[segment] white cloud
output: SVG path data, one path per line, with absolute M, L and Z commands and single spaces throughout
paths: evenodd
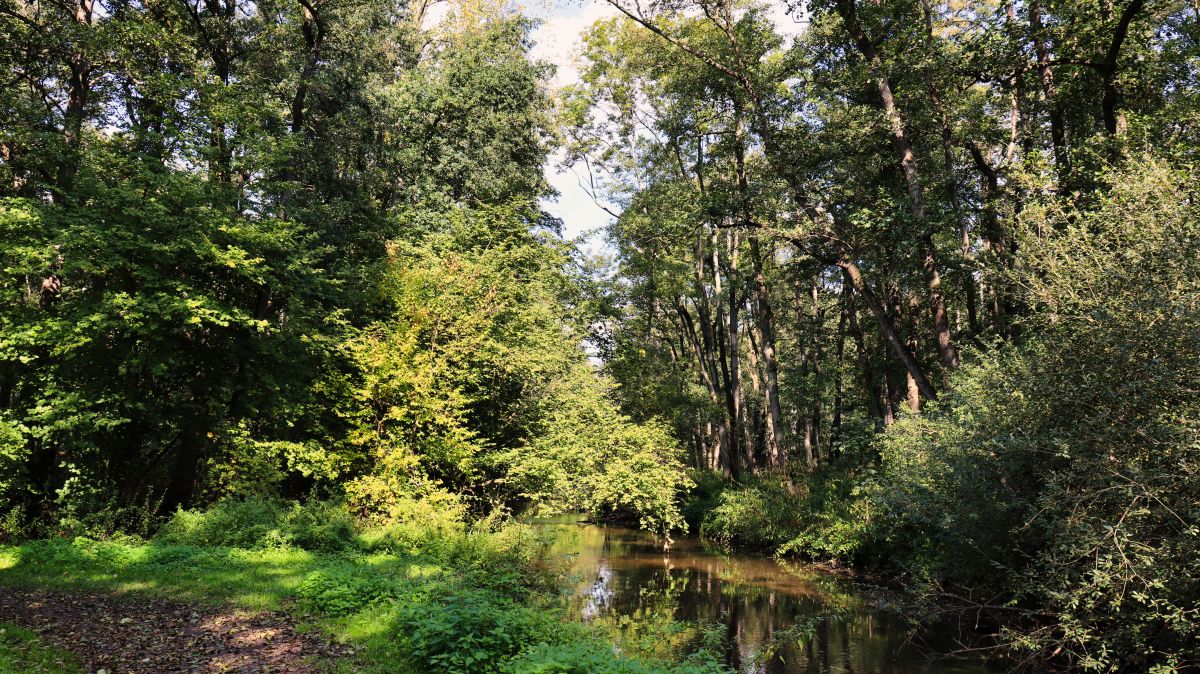
M 579 74 L 574 57 L 580 46 L 582 34 L 598 20 L 615 16 L 617 12 L 609 3 L 597 0 L 585 0 L 583 4 L 558 2 L 550 8 L 548 16 L 541 16 L 543 22 L 533 34 L 535 45 L 531 53 L 534 58 L 553 63 L 558 69 L 552 84 L 557 87 L 579 82 Z
M 532 57 L 554 64 L 557 70 L 551 86 L 558 87 L 579 82 L 580 73 L 575 60 L 581 44 L 581 35 L 598 20 L 618 15 L 618 11 L 603 0 L 551 0 L 539 11 L 527 7 L 529 15 L 542 19 L 542 23 L 532 36 L 535 44 L 531 52 Z M 565 235 L 572 238 L 607 225 L 612 219 L 611 215 L 597 205 L 581 184 L 587 178 L 579 173 L 580 169 L 561 171 L 557 168 L 563 159 L 559 152 L 545 165 L 546 180 L 561 194 L 557 201 L 543 201 L 543 209 L 563 220 Z M 805 24 L 789 16 L 785 3 L 780 0 L 774 0 L 770 5 L 769 15 L 780 34 L 789 40 L 803 32 Z M 591 236 L 587 247 L 594 252 L 602 251 L 603 245 L 598 236 Z

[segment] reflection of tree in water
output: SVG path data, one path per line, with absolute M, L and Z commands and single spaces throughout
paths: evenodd
M 572 608 L 590 622 L 607 630 L 622 650 L 633 655 L 670 656 L 698 647 L 711 627 L 723 630 L 726 662 L 746 674 L 908 674 L 932 672 L 978 673 L 985 670 L 974 664 L 954 668 L 929 662 L 917 649 L 905 648 L 906 627 L 901 620 L 862 601 L 853 586 L 803 565 L 786 565 L 755 557 L 726 555 L 703 547 L 691 540 L 681 541 L 666 555 L 651 537 L 622 528 L 574 525 L 563 527 L 555 550 L 572 555 L 579 581 Z

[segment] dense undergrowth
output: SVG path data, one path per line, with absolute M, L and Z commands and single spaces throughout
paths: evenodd
M 704 535 L 723 543 L 883 569 L 899 575 L 915 597 L 968 612 L 999 635 L 1002 646 L 1018 661 L 1090 671 L 1186 671 L 1200 664 L 1200 397 L 1199 235 L 1194 207 L 1180 208 L 1188 179 L 1157 164 L 1121 176 L 1091 212 L 1052 213 L 1028 224 L 1057 234 L 1042 238 L 1021 276 L 1027 304 L 1043 307 L 1045 313 L 1024 323 L 1024 342 L 981 350 L 952 378 L 952 388 L 940 401 L 903 418 L 868 443 L 848 443 L 821 469 L 752 478 L 735 487 L 698 494 Z
M 179 511 L 150 539 L 121 535 L 33 540 L 0 548 L 0 583 L 52 588 L 145 593 L 187 601 L 223 603 L 250 609 L 286 609 L 298 614 L 311 627 L 358 650 L 353 662 L 336 663 L 339 671 L 540 674 L 702 674 L 722 671 L 707 654 L 678 652 L 643 658 L 636 653 L 617 654 L 603 631 L 567 620 L 562 601 L 562 571 L 548 556 L 545 543 L 530 526 L 498 519 L 468 523 L 452 514 L 361 529 L 343 505 L 315 500 L 305 503 L 260 499 L 225 500 L 206 511 Z

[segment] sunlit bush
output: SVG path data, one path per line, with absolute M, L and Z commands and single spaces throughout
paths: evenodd
M 178 510 L 163 527 L 157 538 L 164 543 L 180 545 L 237 547 L 251 549 L 265 547 L 294 547 L 323 552 L 330 552 L 353 549 L 359 545 L 353 518 L 342 504 L 312 500 L 302 503 L 259 498 L 222 500 L 205 510 Z

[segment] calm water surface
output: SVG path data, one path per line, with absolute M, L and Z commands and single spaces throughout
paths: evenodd
M 623 638 L 643 640 L 696 639 L 695 630 L 672 636 L 669 627 L 674 620 L 725 632 L 727 664 L 746 674 L 844 673 L 849 674 L 975 674 L 991 671 L 981 663 L 937 656 L 953 648 L 958 636 L 947 629 L 938 634 L 911 635 L 902 620 L 879 607 L 876 600 L 855 586 L 810 567 L 786 565 L 759 556 L 722 554 L 690 538 L 676 540 L 668 552 L 646 533 L 619 527 L 594 525 L 565 518 L 535 522 L 554 536 L 554 553 L 567 556 L 579 582 L 571 604 L 584 620 L 601 623 Z

